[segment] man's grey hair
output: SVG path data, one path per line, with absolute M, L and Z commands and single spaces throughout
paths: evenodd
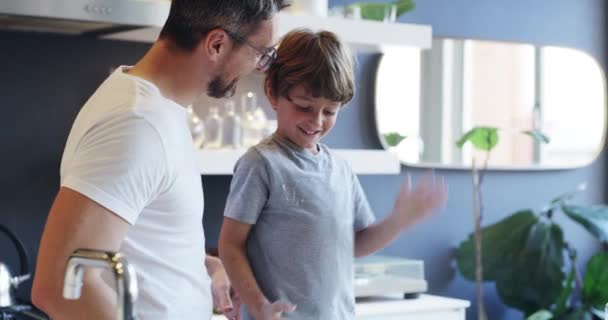
M 160 34 L 160 38 L 168 38 L 180 48 L 188 50 L 193 49 L 211 30 L 222 28 L 240 37 L 245 38 L 256 31 L 262 21 L 271 19 L 275 13 L 290 5 L 290 0 L 172 0 L 169 16 Z

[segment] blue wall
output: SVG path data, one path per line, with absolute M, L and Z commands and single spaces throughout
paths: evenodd
M 19 233 L 26 243 L 33 263 L 46 216 L 57 190 L 60 157 L 70 127 L 80 107 L 105 77 L 112 66 L 134 63 L 147 50 L 148 45 L 75 37 L 1 31 L 0 36 L 0 107 L 4 113 L 0 120 L 0 206 L 0 221 Z M 606 65 L 605 17 L 606 6 L 602 0 L 521 0 L 499 1 L 477 0 L 418 0 L 417 9 L 403 17 L 401 21 L 433 25 L 434 35 L 487 39 L 507 40 L 576 47 L 589 53 Z M 470 178 L 465 171 L 440 171 L 448 180 L 450 197 L 446 210 L 409 230 L 383 253 L 424 260 L 431 293 L 474 300 L 474 286 L 455 274 L 452 260 L 454 249 L 472 228 Z M 486 223 L 491 223 L 520 208 L 539 208 L 550 198 L 584 181 L 589 183 L 589 191 L 579 197 L 580 203 L 599 203 L 604 201 L 605 167 L 606 156 L 602 156 L 588 167 L 573 170 L 542 172 L 493 172 L 488 175 L 485 186 Z M 373 122 L 373 76 L 378 55 L 360 55 L 356 98 L 341 115 L 336 127 L 326 141 L 332 147 L 380 149 Z M 388 214 L 404 173 L 410 172 L 416 178 L 423 171 L 405 167 L 402 176 L 364 176 L 360 179 L 379 218 Z M 203 177 L 206 201 L 205 224 L 209 244 L 213 246 L 216 242 L 221 212 L 230 181 L 230 177 Z M 566 235 L 579 250 L 584 261 L 596 248 L 594 241 L 577 226 L 565 221 Z M 486 301 L 491 319 L 511 319 L 520 316 L 517 312 L 505 309 L 498 300 L 492 286 L 486 288 Z M 16 270 L 16 256 L 4 238 L 0 238 L 0 261 L 6 261 Z M 24 299 L 29 296 L 29 285 L 19 292 Z M 346 4 L 351 1 L 330 1 L 330 5 Z M 469 317 L 473 318 L 474 308 L 470 308 Z
M 571 47 L 584 51 L 596 58 L 605 70 L 606 62 L 606 16 L 607 6 L 603 0 L 522 0 L 497 1 L 477 0 L 418 0 L 416 9 L 400 18 L 402 22 L 426 24 L 431 25 L 435 36 L 471 38 L 523 42 Z M 385 249 L 384 253 L 424 260 L 431 293 L 472 300 L 472 305 L 467 314 L 467 318 L 476 319 L 474 284 L 462 279 L 455 270 L 453 262 L 454 249 L 472 229 L 472 198 L 469 175 L 462 171 L 437 170 L 448 180 L 450 194 L 446 210 L 403 234 L 397 241 Z M 542 172 L 493 172 L 488 174 L 484 183 L 485 224 L 492 223 L 521 208 L 539 209 L 551 198 L 565 191 L 574 189 L 577 184 L 584 181 L 588 182 L 589 190 L 576 199 L 582 204 L 601 203 L 605 201 L 605 167 L 606 157 L 604 152 L 592 165 L 580 169 Z M 335 147 L 378 148 L 373 118 L 373 83 L 370 79 L 377 57 L 373 55 L 359 56 L 360 65 L 357 96 L 351 106 L 342 113 L 336 127 L 326 142 Z M 398 190 L 402 177 L 387 176 L 383 177 L 370 176 L 361 178 L 369 199 L 378 216 L 384 216 L 392 207 L 393 196 Z M 581 264 L 596 250 L 596 243 L 580 227 L 558 217 L 558 222 L 563 222 L 566 238 L 579 249 Z M 514 319 L 523 317 L 519 312 L 505 308 L 500 302 L 492 285 L 487 285 L 485 291 L 486 306 L 490 319 Z M 418 177 L 422 170 L 404 167 L 402 176 L 408 172 Z M 344 5 L 355 1 L 330 1 L 330 5 Z

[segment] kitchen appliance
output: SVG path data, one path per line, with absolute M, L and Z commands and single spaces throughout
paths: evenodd
M 424 275 L 424 264 L 422 260 L 416 260 L 377 255 L 355 259 L 355 278 L 354 285 L 355 297 L 359 298 L 377 296 L 383 296 L 395 294 L 403 294 L 404 298 L 415 298 L 421 293 L 426 292 L 428 287 Z
M 5 234 L 11 241 L 15 247 L 19 255 L 20 265 L 20 276 L 12 276 L 7 265 L 0 261 L 0 307 L 10 307 L 15 305 L 14 292 L 20 284 L 30 278 L 28 256 L 25 247 L 19 238 L 9 229 L 3 225 L 0 224 L 0 232 Z
M 16 234 L 5 226 L 0 224 L 0 234 L 6 235 L 18 252 L 20 263 L 20 276 L 13 276 L 6 264 L 0 261 L 0 320 L 17 319 L 47 319 L 43 316 L 38 314 L 36 310 L 31 305 L 18 303 L 14 295 L 20 284 L 30 279 L 28 254 L 23 244 Z M 21 318 L 16 318 L 18 314 Z
M 146 27 L 158 27 L 163 25 L 168 15 L 171 0 L 1 0 L 0 5 L 0 29 L 6 29 L 71 34 L 99 36 Z

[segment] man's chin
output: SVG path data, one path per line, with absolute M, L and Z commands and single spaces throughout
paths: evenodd
M 236 92 L 236 86 L 232 86 L 232 87 L 227 89 L 224 94 L 223 97 L 224 98 L 230 98 L 234 96 Z
M 233 89 L 222 90 L 220 91 L 212 90 L 208 90 L 207 92 L 207 96 L 218 99 L 229 98 L 233 97 L 235 93 L 235 88 L 231 88 Z
M 217 82 L 211 83 L 207 89 L 207 95 L 210 97 L 217 98 L 215 99 L 229 98 L 234 96 L 236 91 L 236 86 L 238 82 L 238 78 L 232 81 L 226 86 L 220 89 Z

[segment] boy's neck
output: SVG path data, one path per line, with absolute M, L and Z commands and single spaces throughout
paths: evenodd
M 278 130 L 272 135 L 275 136 L 278 140 L 283 141 L 289 145 L 291 147 L 299 151 L 307 152 L 313 155 L 315 155 L 319 153 L 320 152 L 320 148 L 318 143 L 315 144 L 314 148 L 307 148 L 299 146 L 299 145 L 292 141 L 287 137 L 283 135 L 282 136 Z

